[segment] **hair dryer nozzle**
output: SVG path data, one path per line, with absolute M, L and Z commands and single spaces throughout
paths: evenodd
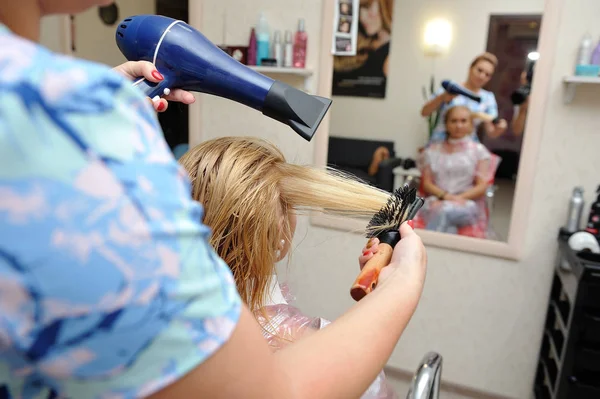
M 326 114 L 332 102 L 330 99 L 317 96 L 313 96 L 279 81 L 275 81 L 266 96 L 263 108 L 263 114 L 288 125 L 296 132 L 309 142 L 314 135 L 322 120 Z
M 442 80 L 442 86 L 448 93 L 458 95 L 462 95 L 475 101 L 479 103 L 481 102 L 481 97 L 471 91 L 456 83 L 450 80 Z

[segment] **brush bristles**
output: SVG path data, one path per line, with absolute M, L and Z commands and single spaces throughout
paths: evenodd
M 411 188 L 407 185 L 396 189 L 388 199 L 387 203 L 374 215 L 367 226 L 367 238 L 374 237 L 383 232 L 387 231 L 398 230 L 401 224 L 406 221 L 411 206 L 415 201 L 417 197 L 417 192 L 415 188 Z

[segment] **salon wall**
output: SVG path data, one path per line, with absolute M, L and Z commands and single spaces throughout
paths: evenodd
M 583 185 L 586 190 L 586 214 L 597 186 L 600 169 L 594 160 L 600 147 L 600 116 L 597 111 L 600 106 L 600 89 L 594 85 L 579 87 L 574 103 L 567 105 L 563 103 L 563 77 L 572 73 L 577 47 L 587 29 L 596 38 L 600 37 L 600 26 L 596 23 L 600 12 L 600 3 L 596 0 L 583 0 L 576 2 L 566 1 L 560 24 L 549 97 L 546 101 L 543 134 L 536 163 L 536 173 L 523 259 L 519 263 L 432 247 L 428 247 L 429 262 L 426 285 L 420 305 L 388 365 L 410 371 L 414 369 L 425 352 L 435 350 L 444 356 L 443 380 L 470 388 L 518 399 L 530 397 L 555 257 L 557 230 L 565 220 L 568 200 L 573 185 Z M 356 275 L 356 259 L 365 240 L 361 237 L 304 225 L 298 235 L 298 246 L 289 275 L 301 306 L 306 311 L 332 318 L 338 316 L 353 303 L 348 294 L 348 287 Z M 396 0 L 398 8 L 409 1 Z M 469 12 L 466 8 L 456 7 L 457 12 Z M 485 2 L 478 2 L 478 7 L 485 7 Z
M 60 52 L 64 51 L 64 47 L 65 39 L 63 35 L 66 21 L 64 16 L 60 15 L 52 15 L 52 16 L 43 17 L 40 30 L 40 43 L 53 51 Z
M 308 37 L 307 59 L 306 64 L 307 68 L 318 69 L 320 50 L 319 46 L 322 10 L 322 0 L 281 1 L 277 0 L 202 0 L 202 31 L 213 43 L 231 45 L 248 45 L 251 27 L 257 23 L 260 12 L 264 12 L 271 31 L 281 30 L 283 36 L 285 30 L 296 31 L 299 18 L 305 18 L 305 27 Z M 202 98 L 202 140 L 227 135 L 250 135 L 257 136 L 270 140 L 280 147 L 288 159 L 296 162 L 307 163 L 313 161 L 313 143 L 308 143 L 290 130 L 287 126 L 265 117 L 261 113 L 238 104 L 217 97 L 206 96 Z M 287 75 L 271 75 L 272 78 L 281 80 L 295 87 L 303 88 L 304 82 L 303 78 Z M 309 79 L 310 91 L 316 90 L 318 71 L 316 75 Z
M 98 7 L 93 7 L 83 13 L 76 15 L 75 20 L 75 41 L 74 39 L 75 47 L 74 55 L 79 57 L 113 66 L 118 65 L 126 61 L 126 60 L 115 44 L 115 25 L 105 25 L 98 16 Z M 155 14 L 155 0 L 117 0 L 115 2 L 119 9 L 118 21 L 132 15 L 145 14 Z
M 431 75 L 435 74 L 437 85 L 442 79 L 465 80 L 470 61 L 486 48 L 490 14 L 539 14 L 543 12 L 544 0 L 456 0 L 452 1 L 438 0 L 417 1 L 395 0 L 391 45 L 389 60 L 390 68 L 385 99 L 374 99 L 336 96 L 332 109 L 331 134 L 339 136 L 394 140 L 396 151 L 400 157 L 416 155 L 416 150 L 426 142 L 428 136 L 426 120 L 420 116 L 420 110 L 424 101 L 422 91 L 424 84 L 428 88 Z M 451 22 L 453 29 L 452 42 L 448 54 L 435 58 L 435 66 L 432 58 L 424 56 L 422 45 L 423 32 L 426 21 L 438 17 L 443 17 Z
M 426 351 L 435 350 L 444 356 L 443 380 L 475 390 L 511 398 L 528 398 L 531 390 L 552 273 L 556 232 L 566 216 L 567 202 L 573 185 L 580 184 L 586 188 L 588 205 L 597 184 L 598 167 L 592 167 L 600 143 L 599 124 L 600 90 L 593 87 L 580 89 L 574 102 L 568 106 L 563 104 L 563 77 L 571 72 L 579 40 L 588 28 L 595 37 L 600 36 L 597 20 L 600 10 L 598 0 L 579 0 L 576 5 L 566 2 L 561 23 L 551 87 L 551 97 L 547 100 L 543 135 L 538 160 L 532 207 L 529 213 L 526 247 L 522 261 L 515 262 L 430 247 L 427 282 L 419 308 L 387 366 L 412 372 Z M 361 236 L 310 225 L 306 218 L 301 218 L 296 234 L 295 247 L 291 261 L 281 267 L 281 274 L 287 278 L 301 308 L 308 313 L 334 319 L 354 304 L 347 291 L 357 272 L 357 257 L 365 241 Z M 437 63 L 437 67 L 458 80 L 464 75 L 468 61 L 486 46 L 486 34 L 476 39 L 468 37 L 471 32 L 487 32 L 487 14 L 518 10 L 522 12 L 542 12 L 543 1 L 505 1 L 502 6 L 492 9 L 487 2 L 460 0 L 460 5 L 439 1 L 428 1 L 429 7 L 410 6 L 419 2 L 396 0 L 396 21 L 404 21 L 394 32 L 394 44 L 407 46 L 407 37 L 419 38 L 421 24 L 431 17 L 445 15 L 453 21 L 456 36 L 453 51 L 463 54 Z M 313 148 L 287 129 L 239 105 L 204 97 L 203 128 L 205 138 L 228 134 L 258 135 L 272 139 L 282 147 L 289 159 L 303 162 L 312 160 Z M 367 127 L 384 126 L 391 120 L 397 127 L 394 132 L 420 131 L 421 126 L 408 110 L 420 102 L 420 84 L 427 81 L 429 65 L 416 47 L 405 51 L 392 49 L 392 69 L 408 70 L 408 62 L 426 71 L 416 80 L 413 75 L 393 73 L 390 78 L 390 106 L 379 108 L 381 101 L 371 100 L 380 121 Z M 255 9 L 265 9 L 269 20 L 290 25 L 301 15 L 306 16 L 309 35 L 309 65 L 318 68 L 318 53 L 315 48 L 320 22 L 320 0 L 308 0 L 280 3 L 276 1 L 261 0 Z M 231 22 L 227 26 L 229 43 L 245 42 L 249 25 L 254 21 L 256 12 L 242 0 L 228 0 Z M 206 1 L 202 28 L 214 38 L 219 38 L 217 0 Z M 401 87 L 415 96 L 412 100 L 403 100 L 394 87 Z M 335 98 L 336 111 L 344 107 L 345 98 Z M 420 142 L 409 140 L 414 149 Z M 363 123 L 355 118 L 351 124 Z

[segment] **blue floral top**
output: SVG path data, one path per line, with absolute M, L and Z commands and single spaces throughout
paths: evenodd
M 241 305 L 230 270 L 208 245 L 209 228 L 201 224 L 203 208 L 191 199 L 188 176 L 175 161 L 162 136 L 155 113 L 146 98 L 127 81 L 104 66 L 54 54 L 36 44 L 16 36 L 0 24 L 0 240 L 0 397 L 18 398 L 134 398 L 157 392 L 203 362 L 228 339 L 238 321 Z

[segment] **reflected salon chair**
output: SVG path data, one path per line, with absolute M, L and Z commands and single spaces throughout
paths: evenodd
M 394 142 L 390 141 L 382 141 L 350 138 L 335 136 L 330 136 L 329 140 L 327 164 L 331 167 L 346 173 L 350 174 L 371 185 L 387 191 L 392 192 L 394 188 L 394 176 L 393 169 L 402 164 L 402 158 L 395 158 Z M 373 155 L 376 149 L 382 146 L 386 147 L 389 151 L 391 157 L 385 160 L 380 163 L 376 175 L 372 176 L 368 175 L 368 168 L 371 163 Z

